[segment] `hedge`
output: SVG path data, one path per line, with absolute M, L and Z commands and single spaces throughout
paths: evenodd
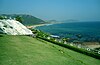
M 87 50 L 75 47 L 65 44 L 53 41 L 54 40 L 50 40 L 42 37 L 37 36 L 39 37 L 36 37 L 44 40 L 55 44 L 69 49 L 73 50 L 86 55 L 93 57 L 97 59 L 100 59 L 100 55 L 92 52 L 91 51 L 87 51 Z

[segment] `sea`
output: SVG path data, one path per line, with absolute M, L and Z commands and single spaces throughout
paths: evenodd
M 53 35 L 60 36 L 62 38 L 67 38 L 78 39 L 82 41 L 99 41 L 100 43 L 100 22 L 98 21 L 99 22 L 95 21 L 91 21 L 93 22 L 77 22 L 65 23 L 53 24 L 49 24 L 42 26 L 36 27 L 36 29 L 38 29 L 42 31 Z M 80 35 L 81 37 L 80 38 L 76 35 Z

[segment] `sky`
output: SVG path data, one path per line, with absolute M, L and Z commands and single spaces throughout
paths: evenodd
M 85 21 L 100 21 L 100 0 L 0 0 L 0 14 L 29 14 L 44 20 L 60 20 L 58 21 L 70 19 Z

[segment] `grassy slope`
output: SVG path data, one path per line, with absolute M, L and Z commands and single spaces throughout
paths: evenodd
M 42 40 L 42 41 L 38 39 L 39 40 L 30 37 L 24 36 L 2 36 L 4 37 L 0 37 L 0 65 L 98 65 L 100 64 L 100 60 L 96 59 L 93 58 L 79 53 L 73 51 L 59 46 L 53 44 Z M 58 50 L 63 50 L 61 51 Z M 64 53 L 61 52 L 63 51 Z

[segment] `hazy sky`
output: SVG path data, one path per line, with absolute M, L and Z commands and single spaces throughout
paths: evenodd
M 92 20 L 92 21 L 95 20 L 99 20 L 100 22 L 100 0 L 0 0 L 0 14 L 17 14 L 15 13 L 20 14 L 30 14 L 39 18 L 40 18 L 44 20 L 53 20 L 51 19 L 60 20 L 73 19 L 82 20 L 86 20 L 84 21 L 89 20 L 87 21 Z

